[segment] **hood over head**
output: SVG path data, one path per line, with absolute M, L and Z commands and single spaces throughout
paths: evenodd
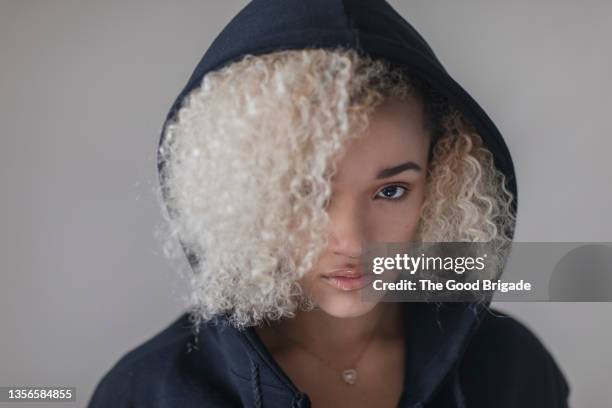
M 383 59 L 405 68 L 409 72 L 426 80 L 469 120 L 493 155 L 496 166 L 506 177 L 508 189 L 514 197 L 512 208 L 516 214 L 517 204 L 517 187 L 512 158 L 500 132 L 484 110 L 449 74 L 421 35 L 384 0 L 252 0 L 232 19 L 215 39 L 197 65 L 191 76 L 168 112 L 158 147 L 158 167 L 162 196 L 166 199 L 165 161 L 160 149 L 164 142 L 166 125 L 175 118 L 184 98 L 199 85 L 206 74 L 238 60 L 247 54 L 259 55 L 282 50 L 310 48 L 334 48 L 341 46 L 355 49 L 375 59 Z M 407 325 L 411 337 L 406 346 L 406 391 L 402 398 L 406 406 L 419 406 L 429 400 L 443 380 L 455 368 L 478 324 L 480 314 L 488 303 L 408 304 L 411 309 Z M 276 378 L 283 376 L 251 328 L 246 331 L 246 343 L 261 364 L 272 368 Z M 191 265 L 197 262 L 197 257 L 181 242 Z M 168 211 L 171 217 L 174 210 L 168 206 Z M 285 377 L 284 383 L 292 383 Z

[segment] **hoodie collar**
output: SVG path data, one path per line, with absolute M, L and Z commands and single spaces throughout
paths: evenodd
M 481 314 L 485 307 L 485 303 L 446 302 L 444 303 L 403 303 L 406 310 L 404 323 L 406 331 L 404 385 L 399 407 L 421 407 L 432 399 L 442 382 L 451 374 L 461 358 L 472 336 L 478 327 Z M 266 393 L 275 393 L 274 398 L 284 398 L 296 406 L 309 406 L 308 398 L 292 381 L 277 363 L 252 326 L 241 331 L 229 325 L 226 318 L 222 318 L 219 343 L 239 391 L 243 401 L 248 401 L 255 406 L 257 400 L 266 400 Z

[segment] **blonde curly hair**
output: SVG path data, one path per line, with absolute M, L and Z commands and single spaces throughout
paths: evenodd
M 184 259 L 185 248 L 198 256 L 190 279 L 192 291 L 190 308 L 198 323 L 225 314 L 233 325 L 240 328 L 292 316 L 304 298 L 298 280 L 311 270 L 327 245 L 325 230 L 329 221 L 325 206 L 331 195 L 331 179 L 335 173 L 337 160 L 345 152 L 347 145 L 366 129 L 373 110 L 388 98 L 418 95 L 426 102 L 426 123 L 436 141 L 431 152 L 428 186 L 417 238 L 425 242 L 496 241 L 502 245 L 510 241 L 515 218 L 511 208 L 513 197 L 506 187 L 505 176 L 496 169 L 492 155 L 483 145 L 482 140 L 459 111 L 435 98 L 425 82 L 409 76 L 401 69 L 381 60 L 372 59 L 352 49 L 328 49 L 312 48 L 246 56 L 204 76 L 201 85 L 187 95 L 176 115 L 165 127 L 165 140 L 159 151 L 164 161 L 165 190 L 162 204 L 173 211 L 157 229 L 166 257 L 173 260 Z

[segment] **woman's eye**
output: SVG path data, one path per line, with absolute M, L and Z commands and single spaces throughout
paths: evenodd
M 400 185 L 392 185 L 383 188 L 375 197 L 393 201 L 402 199 L 406 194 L 409 190 L 408 188 Z

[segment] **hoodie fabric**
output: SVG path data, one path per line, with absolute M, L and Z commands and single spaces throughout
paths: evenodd
M 569 387 L 557 364 L 541 342 L 525 327 L 512 318 L 482 304 L 466 303 L 404 303 L 407 318 L 404 325 L 406 331 L 404 387 L 398 407 L 470 407 L 567 407 Z M 375 58 L 381 58 L 400 65 L 427 80 L 470 120 L 493 155 L 497 166 L 507 176 L 509 189 L 515 197 L 513 205 L 517 209 L 517 186 L 511 155 L 499 131 L 479 104 L 449 75 L 421 35 L 384 0 L 253 0 L 232 19 L 207 50 L 169 111 L 164 126 L 175 117 L 184 97 L 200 84 L 205 74 L 237 60 L 247 54 L 260 54 L 287 49 L 352 47 Z M 89 402 L 89 408 L 108 407 L 310 407 L 309 396 L 297 388 L 280 367 L 252 328 L 240 331 L 229 325 L 224 315 L 200 327 L 198 332 L 193 331 L 189 316 L 186 312 L 164 330 L 123 356 L 101 380 Z M 165 184 L 164 163 L 160 154 L 158 166 L 162 191 Z M 184 246 L 189 263 L 196 265 L 197 257 Z M 158 145 L 163 144 L 164 130 Z M 171 217 L 175 209 L 167 208 Z

